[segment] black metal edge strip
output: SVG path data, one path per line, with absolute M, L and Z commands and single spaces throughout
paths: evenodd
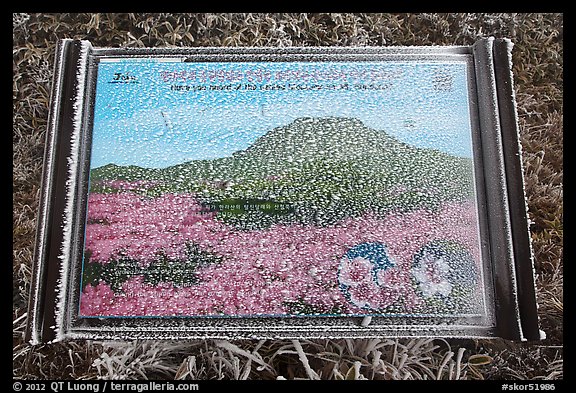
M 57 75 L 60 80 L 60 89 L 57 95 L 53 98 L 58 101 L 53 108 L 57 112 L 52 115 L 56 116 L 55 129 L 50 131 L 54 134 L 54 144 L 52 154 L 51 170 L 45 177 L 45 186 L 49 188 L 43 203 L 49 211 L 46 221 L 37 223 L 44 226 L 45 236 L 42 248 L 38 250 L 37 273 L 43 275 L 36 296 L 38 302 L 36 338 L 42 343 L 56 339 L 54 328 L 56 324 L 56 305 L 58 294 L 58 285 L 62 262 L 60 258 L 63 236 L 64 218 L 68 176 L 68 159 L 71 153 L 70 142 L 74 127 L 74 98 L 76 93 L 77 79 L 76 68 L 79 56 L 79 42 L 70 40 L 61 41 L 62 48 L 61 57 L 56 60 L 62 63 L 62 74 Z
M 76 152 L 78 160 L 77 169 L 77 180 L 75 185 L 76 193 L 74 217 L 72 224 L 70 256 L 70 265 L 68 271 L 68 301 L 70 305 L 66 311 L 66 322 L 70 332 L 74 332 L 75 328 L 79 325 L 79 312 L 82 287 L 82 274 L 84 266 L 84 257 L 85 235 L 88 205 L 90 169 L 95 103 L 96 97 L 97 61 L 92 55 L 93 47 L 89 44 L 90 51 L 86 59 L 86 67 L 84 77 L 84 99 L 82 111 L 82 123 L 78 137 L 78 151 Z
M 115 60 L 120 61 L 124 59 L 129 60 L 169 59 L 173 59 L 173 61 L 190 62 L 265 62 L 273 63 L 276 62 L 311 62 L 315 61 L 322 62 L 335 62 L 360 61 L 373 62 L 385 60 L 406 61 L 411 61 L 415 59 L 433 61 L 442 61 L 459 60 L 463 57 L 469 56 L 469 54 L 430 54 L 402 53 L 401 52 L 394 54 L 380 54 L 374 53 L 370 54 L 338 53 L 304 53 L 300 54 L 288 53 L 254 54 L 238 54 L 222 53 L 208 54 L 204 53 L 198 54 L 172 54 L 168 57 L 164 57 L 153 54 L 143 55 L 105 56 L 100 55 L 99 58 L 109 60 Z
M 86 92 L 87 79 L 89 71 L 88 65 L 92 47 L 90 41 L 80 40 L 73 41 L 77 52 L 75 63 L 76 84 L 73 96 L 73 111 L 70 116 L 73 121 L 71 134 L 69 140 L 70 149 L 68 159 L 67 176 L 68 186 L 65 201 L 65 222 L 67 234 L 64 238 L 64 242 L 62 250 L 62 270 L 60 275 L 58 307 L 56 324 L 57 330 L 57 340 L 68 338 L 73 329 L 72 321 L 79 305 L 75 296 L 77 287 L 76 276 L 82 264 L 82 251 L 84 244 L 84 200 L 83 190 L 84 168 L 90 164 L 85 161 L 84 150 L 86 141 L 85 135 L 88 107 Z
M 68 171 L 69 159 L 72 153 L 71 148 L 71 141 L 74 130 L 75 99 L 77 87 L 77 66 L 80 53 L 80 43 L 76 41 L 69 41 L 65 61 L 64 73 L 62 77 L 62 86 L 60 118 L 60 124 L 57 130 L 60 140 L 57 147 L 55 161 L 55 168 L 56 172 L 53 180 L 54 196 L 51 201 L 52 219 L 49 223 L 51 234 L 49 244 L 49 251 L 46 261 L 48 268 L 47 286 L 44 295 L 48 306 L 45 311 L 45 325 L 43 341 L 56 339 L 55 331 L 57 323 L 57 318 L 56 314 L 59 291 L 64 289 L 58 287 L 59 280 L 61 280 L 62 264 L 66 262 L 60 259 L 63 247 L 66 205 L 66 196 L 68 192 L 69 175 Z
M 307 339 L 337 339 L 348 338 L 357 339 L 380 338 L 420 338 L 424 337 L 444 339 L 448 338 L 459 339 L 493 339 L 493 332 L 488 328 L 472 328 L 465 330 L 459 327 L 453 329 L 443 326 L 412 326 L 408 329 L 395 329 L 388 326 L 383 328 L 379 327 L 375 329 L 370 326 L 360 329 L 311 330 L 305 327 L 301 329 L 293 328 L 272 329 L 265 331 L 239 330 L 230 329 L 224 330 L 201 330 L 191 329 L 167 330 L 132 329 L 128 330 L 98 329 L 76 329 L 70 334 L 70 338 L 76 339 L 99 340 L 135 340 L 174 340 L 178 339 L 189 340 L 211 340 L 215 339 L 234 340 L 268 340 Z
M 436 55 L 441 54 L 470 54 L 470 46 L 406 46 L 398 47 L 388 46 L 366 47 L 321 47 L 317 46 L 305 47 L 300 47 L 196 47 L 174 48 L 113 48 L 109 47 L 99 48 L 95 48 L 94 54 L 98 56 L 162 56 L 215 55 L 221 54 L 232 55 L 249 55 L 253 56 L 266 55 L 280 56 L 285 55 L 324 55 L 328 54 L 341 55 L 351 54 L 358 55 L 416 54 L 421 55 L 432 54 Z
M 49 239 L 51 235 L 51 229 L 48 224 L 52 222 L 53 214 L 51 203 L 55 197 L 55 191 L 53 185 L 57 170 L 55 165 L 56 150 L 60 143 L 58 128 L 62 117 L 61 110 L 62 79 L 67 65 L 66 61 L 70 40 L 61 40 L 56 44 L 51 93 L 50 98 L 51 104 L 48 119 L 48 125 L 45 136 L 45 148 L 43 162 L 43 171 L 41 183 L 41 198 L 39 202 L 36 230 L 34 257 L 32 271 L 32 285 L 29 297 L 27 326 L 25 336 L 25 340 L 35 344 L 43 341 L 45 326 L 44 320 L 46 304 L 47 270 L 48 270 L 47 257 L 49 253 Z
M 479 122 L 479 113 L 478 88 L 476 84 L 476 70 L 472 55 L 467 65 L 468 74 L 468 93 L 470 108 L 473 172 L 475 186 L 476 208 L 476 213 L 478 218 L 479 242 L 481 253 L 482 277 L 484 296 L 483 300 L 485 313 L 484 318 L 485 321 L 494 331 L 496 322 L 495 318 L 494 301 L 494 292 L 492 286 L 494 280 L 492 264 L 486 262 L 491 260 L 491 253 L 489 237 L 490 231 L 488 220 L 488 208 L 486 192 L 486 182 L 484 170 L 484 162 L 481 133 Z
M 478 111 L 483 154 L 489 234 L 495 301 L 495 310 L 498 336 L 506 339 L 519 340 L 523 339 L 518 313 L 513 250 L 510 239 L 510 224 L 509 220 L 507 186 L 504 174 L 504 162 L 498 112 L 492 52 L 493 38 L 478 40 L 473 46 L 474 60 L 476 72 L 476 80 L 479 104 Z
M 521 158 L 521 147 L 519 143 L 519 131 L 513 86 L 511 63 L 511 41 L 499 39 L 494 42 L 493 50 L 500 120 L 506 175 L 508 187 L 508 197 L 515 261 L 515 266 L 519 299 L 519 307 L 522 329 L 527 340 L 539 340 L 540 336 L 534 280 L 534 269 L 528 225 L 527 210 L 523 180 L 523 174 Z

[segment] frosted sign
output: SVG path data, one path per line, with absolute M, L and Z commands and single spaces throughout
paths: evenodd
M 348 315 L 412 313 L 482 313 L 484 304 L 474 187 L 466 62 L 346 62 L 342 63 L 296 62 L 248 62 L 212 63 L 118 60 L 100 64 L 98 71 L 91 156 L 90 184 L 80 307 L 81 316 L 160 316 Z
M 193 337 L 358 337 L 384 335 L 498 336 L 497 290 L 492 285 L 496 271 L 490 249 L 489 225 L 480 131 L 486 121 L 479 112 L 475 59 L 470 48 L 456 47 L 436 53 L 428 50 L 343 49 L 331 52 L 315 48 L 289 50 L 277 53 L 272 50 L 144 50 L 95 49 L 84 42 L 64 41 L 60 51 L 75 53 L 79 64 L 59 59 L 61 67 L 75 68 L 75 82 L 67 83 L 64 69 L 55 94 L 73 95 L 69 125 L 70 152 L 58 170 L 60 178 L 68 177 L 66 200 L 62 204 L 62 243 L 58 250 L 42 243 L 43 229 L 39 229 L 40 249 L 60 258 L 59 281 L 38 278 L 38 289 L 52 287 L 58 292 L 55 312 L 37 310 L 39 320 L 56 320 L 56 338 Z M 53 116 L 53 128 L 66 128 L 62 119 Z M 31 326 L 42 336 L 45 328 Z M 66 112 L 58 104 L 52 111 Z

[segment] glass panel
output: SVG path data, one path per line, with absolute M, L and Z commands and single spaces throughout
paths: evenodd
M 475 190 L 468 66 L 467 60 L 296 62 L 198 62 L 110 59 L 98 65 L 94 112 L 89 187 L 79 317 L 137 317 L 358 316 L 486 316 L 486 294 Z

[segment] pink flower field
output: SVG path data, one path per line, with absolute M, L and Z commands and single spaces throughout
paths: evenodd
M 311 314 L 336 315 L 428 312 L 432 299 L 437 310 L 443 311 L 442 301 L 450 302 L 450 295 L 434 288 L 452 288 L 442 284 L 442 278 L 426 264 L 418 277 L 413 274 L 414 258 L 427 244 L 440 240 L 457 244 L 470 255 L 479 272 L 480 260 L 474 203 L 449 203 L 435 211 L 419 210 L 378 217 L 368 214 L 361 217 L 345 219 L 334 225 L 323 227 L 311 225 L 275 225 L 267 229 L 244 231 L 236 229 L 215 218 L 214 213 L 204 211 L 193 195 L 168 193 L 154 198 L 140 195 L 128 187 L 116 193 L 92 193 L 89 197 L 85 244 L 86 255 L 84 264 L 101 264 L 102 268 L 113 261 L 125 258 L 136 261 L 144 269 L 162 258 L 172 264 L 187 264 L 189 246 L 193 244 L 207 254 L 217 256 L 216 262 L 194 265 L 195 280 L 186 285 L 178 285 L 167 280 L 154 284 L 147 282 L 142 274 L 135 274 L 123 281 L 113 291 L 111 283 L 103 280 L 85 284 L 81 297 L 80 314 L 85 317 L 96 316 L 211 316 L 304 315 Z M 351 247 L 365 243 L 382 245 L 386 250 L 390 267 L 380 267 L 368 258 L 346 256 Z M 418 286 L 426 277 L 433 277 L 434 286 L 428 282 L 424 293 Z M 471 289 L 476 303 L 481 282 Z

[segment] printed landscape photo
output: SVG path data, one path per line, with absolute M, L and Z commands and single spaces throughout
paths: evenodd
M 482 259 L 480 252 L 468 108 L 451 108 L 439 102 L 437 106 L 450 115 L 445 124 L 469 122 L 453 142 L 467 141 L 467 154 L 450 154 L 450 150 L 462 152 L 461 144 L 440 143 L 441 148 L 428 147 L 426 137 L 441 140 L 431 132 L 420 137 L 413 129 L 427 117 L 419 106 L 409 119 L 395 122 L 408 130 L 403 137 L 370 126 L 374 105 L 394 102 L 390 97 L 406 89 L 399 83 L 371 95 L 372 106 L 351 117 L 358 91 L 254 91 L 241 94 L 293 103 L 305 114 L 270 128 L 250 133 L 251 114 L 245 113 L 243 131 L 228 131 L 234 126 L 215 118 L 218 134 L 200 127 L 184 131 L 186 122 L 202 122 L 196 114 L 177 109 L 181 98 L 165 107 L 123 119 L 106 103 L 111 84 L 100 84 L 97 99 L 84 250 L 80 311 L 81 317 L 160 316 L 192 317 L 392 315 L 483 315 L 485 311 Z M 434 70 L 418 92 L 421 106 L 431 105 L 442 95 L 449 99 L 455 83 L 465 90 L 465 69 L 446 65 L 448 78 L 438 89 L 438 64 L 429 64 Z M 111 149 L 98 141 L 109 139 L 114 127 L 135 146 L 151 137 L 173 139 L 162 142 L 163 154 L 155 153 L 142 165 L 141 157 L 155 148 L 150 146 L 124 155 L 115 152 L 118 161 L 99 165 Z M 212 111 L 219 111 L 233 100 L 223 92 L 210 93 L 196 87 L 195 97 L 212 96 Z M 182 162 L 166 166 L 156 157 L 180 156 L 183 150 L 192 151 Z M 303 102 L 314 99 L 314 108 L 306 111 Z M 141 132 L 136 139 L 129 123 L 140 118 L 132 128 Z M 129 81 L 143 82 L 143 77 L 134 73 Z M 397 76 L 407 72 L 403 67 L 392 68 Z M 104 68 L 98 78 L 110 81 Z M 397 117 L 404 118 L 407 113 L 395 111 Z M 336 97 L 341 106 L 330 105 Z M 127 156 L 135 163 L 124 162 Z

